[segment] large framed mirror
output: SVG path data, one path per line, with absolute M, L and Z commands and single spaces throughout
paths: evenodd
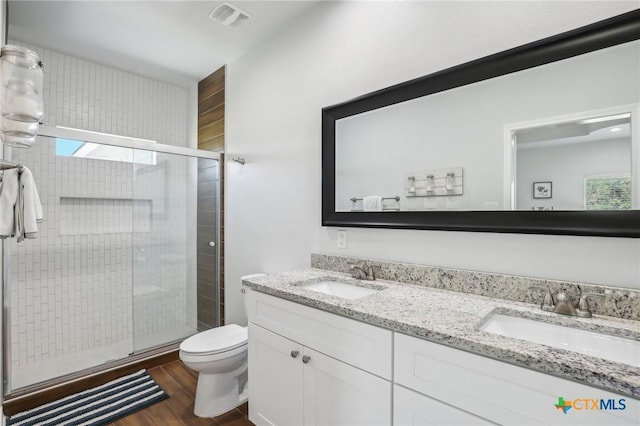
M 322 110 L 322 226 L 395 228 L 625 237 L 640 237 L 640 126 L 638 121 L 640 93 L 640 9 L 613 18 L 386 88 Z

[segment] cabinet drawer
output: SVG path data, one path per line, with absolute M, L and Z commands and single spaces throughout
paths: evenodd
M 394 384 L 394 398 L 393 421 L 393 426 L 416 426 L 437 425 L 462 426 L 485 425 L 494 425 L 496 424 L 434 399 Z
M 543 424 L 566 425 L 572 424 L 591 425 L 640 425 L 640 401 L 505 363 L 412 337 L 396 333 L 394 364 L 395 382 L 402 385 L 481 417 L 502 424 Z M 560 396 L 566 401 L 584 399 L 625 400 L 626 410 L 588 410 L 576 408 L 565 413 L 555 407 Z
M 275 297 L 254 291 L 247 291 L 246 298 L 249 321 L 304 345 L 310 348 L 389 380 L 391 380 L 392 368 L 392 332 L 387 330 Z

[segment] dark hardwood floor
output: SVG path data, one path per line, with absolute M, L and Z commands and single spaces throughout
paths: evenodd
M 197 374 L 187 368 L 178 360 L 167 364 L 149 369 L 149 373 L 164 390 L 169 394 L 170 398 L 115 422 L 112 425 L 121 426 L 195 425 L 236 426 L 251 426 L 254 424 L 248 420 L 248 408 L 247 404 L 214 418 L 199 418 L 193 413 L 194 401 L 197 379 Z

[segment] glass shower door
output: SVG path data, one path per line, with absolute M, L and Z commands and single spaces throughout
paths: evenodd
M 198 258 L 201 240 L 200 233 L 208 231 L 198 227 L 198 158 L 174 154 L 135 150 L 133 205 L 133 319 L 134 353 L 183 339 L 198 332 L 198 315 L 207 304 L 204 300 L 206 296 L 198 285 Z M 216 197 L 210 197 L 210 207 L 216 209 Z M 211 230 L 216 230 L 215 223 L 211 222 Z M 209 238 L 214 246 L 216 238 Z
M 29 149 L 14 149 L 10 154 L 11 160 L 29 167 L 34 177 L 44 212 L 44 221 L 38 225 L 39 231 L 36 239 L 27 239 L 19 243 L 14 239 L 4 240 L 8 251 L 8 278 L 5 283 L 5 307 L 8 311 L 5 324 L 5 375 L 7 392 L 127 357 L 132 349 L 131 316 L 132 250 L 132 149 L 89 143 L 77 140 L 38 136 L 38 142 Z
M 5 151 L 5 157 L 30 169 L 37 184 L 45 219 L 39 226 L 38 237 L 18 243 L 13 239 L 4 240 L 5 258 L 2 281 L 4 294 L 3 353 L 5 394 L 44 382 L 54 383 L 62 377 L 87 369 L 96 370 L 124 362 L 129 355 L 182 340 L 198 331 L 219 325 L 217 221 L 219 176 L 217 159 L 197 158 L 198 151 L 164 145 L 150 146 L 148 150 L 130 148 L 128 139 L 112 144 L 118 137 L 72 132 L 75 140 L 41 135 L 32 149 Z M 97 141 L 88 143 L 83 137 Z

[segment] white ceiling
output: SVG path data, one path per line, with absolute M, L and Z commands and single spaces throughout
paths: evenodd
M 525 149 L 534 149 L 543 148 L 580 143 L 585 143 L 614 140 L 622 138 L 627 139 L 631 139 L 631 119 L 628 117 L 619 119 L 615 118 L 594 123 L 584 123 L 584 120 L 538 127 L 537 128 L 521 130 L 516 132 L 516 141 L 518 150 Z
M 163 80 L 186 84 L 191 81 L 201 79 L 249 50 L 260 41 L 272 36 L 296 17 L 316 5 L 319 1 L 249 1 L 227 0 L 250 14 L 251 18 L 238 27 L 225 27 L 209 19 L 210 12 L 223 1 L 215 0 L 132 1 L 128 0 L 52 1 L 11 0 L 8 7 L 9 27 L 9 39 L 21 41 Z

